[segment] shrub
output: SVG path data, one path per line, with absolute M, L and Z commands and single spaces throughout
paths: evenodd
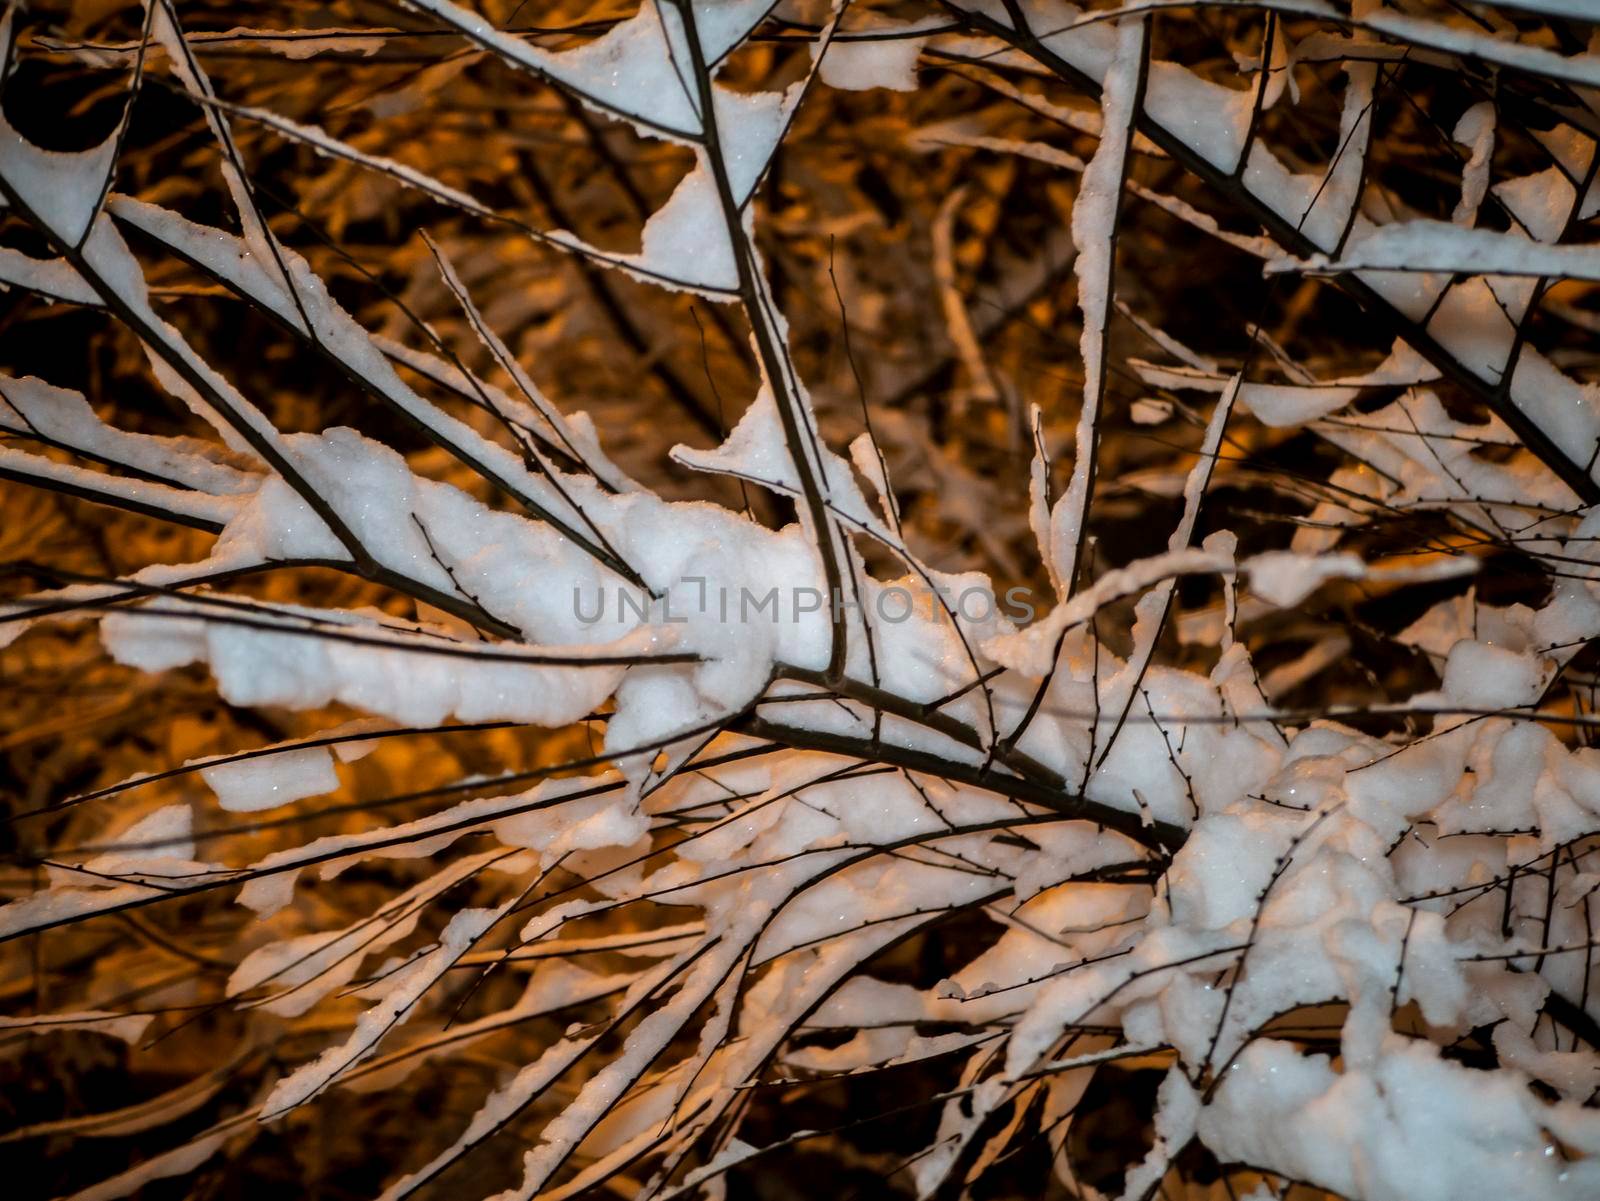
M 1427 1198 L 1600 1196 L 1600 1001 L 1590 995 L 1600 796 L 1591 641 L 1600 631 L 1600 398 L 1595 381 L 1600 56 L 1585 1 L 1134 4 L 1083 11 L 1053 0 L 645 0 L 644 5 L 356 3 L 265 9 L 153 2 L 6 8 L 0 153 L 4 522 L 7 830 L 7 1149 L 50 1196 L 339 1194 L 517 1198 L 843 1195 Z

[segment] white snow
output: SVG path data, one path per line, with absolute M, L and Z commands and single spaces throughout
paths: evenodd
M 261 1120 L 268 1121 L 309 1100 L 345 1071 L 373 1053 L 384 1036 L 406 1016 L 426 990 L 493 924 L 503 911 L 492 909 L 461 909 L 452 916 L 434 948 L 402 969 L 381 1002 L 360 1016 L 348 1039 L 280 1080 L 262 1104 Z
M 1443 689 L 1445 694 L 1458 704 L 1469 707 L 1504 708 L 1531 704 L 1536 701 L 1543 687 L 1546 671 L 1535 656 L 1464 638 L 1450 650 L 1444 672 Z
M 1495 142 L 1495 110 L 1492 102 L 1484 101 L 1469 107 L 1458 121 L 1452 136 L 1455 141 L 1468 147 L 1471 154 L 1463 169 L 1461 197 L 1452 215 L 1452 223 L 1470 228 L 1487 191 L 1492 155 Z
M 841 90 L 867 90 L 879 88 L 905 92 L 915 91 L 917 87 L 916 66 L 926 39 L 903 35 L 904 31 L 916 27 L 909 24 L 874 24 L 869 30 L 852 30 L 852 33 L 895 34 L 900 36 L 845 38 L 836 37 L 823 57 L 820 67 L 820 77 L 827 86 Z
M 1111 312 L 1114 244 L 1128 145 L 1136 110 L 1138 84 L 1147 34 L 1144 20 L 1128 17 L 1117 24 L 1115 53 L 1106 73 L 1106 84 L 1102 99 L 1103 132 L 1094 156 L 1085 169 L 1071 213 L 1072 236 L 1079 255 L 1073 264 L 1078 283 L 1078 305 L 1084 316 L 1079 348 L 1083 361 L 1084 387 L 1075 443 L 1074 468 L 1066 491 L 1051 514 L 1051 555 L 1064 588 L 1070 590 L 1075 582 L 1067 577 L 1079 559 L 1083 520 L 1087 510 L 1103 385 L 1105 328 Z
M 1283 259 L 1267 264 L 1270 273 L 1308 270 L 1329 272 L 1399 270 L 1455 274 L 1521 276 L 1559 276 L 1588 280 L 1600 279 L 1600 248 L 1569 245 L 1554 246 L 1538 243 L 1520 234 L 1465 228 L 1446 222 L 1416 220 L 1380 225 L 1352 239 L 1342 255 L 1332 259 L 1322 254 L 1303 261 Z
M 278 752 L 262 757 L 203 767 L 200 774 L 216 793 L 223 808 L 234 812 L 255 812 L 333 791 L 340 784 L 327 748 L 313 747 Z
M 1559 1199 L 1588 1197 L 1600 1187 L 1600 1166 L 1591 1159 L 1571 1162 L 1556 1154 L 1543 1129 L 1558 1117 L 1575 1124 L 1587 1151 L 1600 1135 L 1596 1119 L 1573 1106 L 1544 1107 L 1513 1074 L 1476 1071 L 1445 1061 L 1427 1044 L 1394 1038 L 1374 1070 L 1334 1073 L 1325 1056 L 1304 1055 L 1284 1041 L 1259 1039 L 1243 1052 L 1197 1120 L 1201 1139 L 1222 1159 L 1252 1163 L 1345 1195 L 1380 1201 L 1448 1201 L 1467 1196 L 1514 1196 Z
M 40 149 L 19 134 L 4 117 L 0 115 L 0 176 L 22 205 L 63 242 L 75 246 L 83 240 L 96 216 L 97 206 L 109 184 L 119 140 L 116 132 L 92 149 L 71 154 Z

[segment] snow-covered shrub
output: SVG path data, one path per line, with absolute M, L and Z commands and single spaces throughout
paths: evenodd
M 106 2 L 5 7 L 0 270 L 11 307 L 0 335 L 9 902 L 0 908 L 10 1131 L 0 1143 L 51 1196 L 245 1196 L 262 1182 L 385 1197 L 789 1196 L 1464 1197 L 1600 1197 L 1600 1000 L 1591 990 L 1600 816 L 1592 641 L 1600 632 L 1600 254 L 1588 237 L 1600 204 L 1600 14 L 1590 0 L 1313 0 L 1078 8 L 1053 0 L 676 0 L 251 6 Z

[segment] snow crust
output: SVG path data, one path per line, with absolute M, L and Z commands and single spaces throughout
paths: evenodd
M 926 39 L 906 35 L 916 27 L 912 23 L 873 24 L 868 30 L 855 30 L 851 32 L 879 35 L 877 39 L 835 39 L 820 63 L 820 79 L 829 87 L 841 90 L 867 90 L 878 88 L 907 92 L 917 88 L 916 68 Z
M 283 752 L 270 757 L 245 760 L 202 768 L 201 775 L 216 793 L 223 808 L 234 812 L 254 812 L 333 791 L 339 784 L 328 749 L 317 747 Z

